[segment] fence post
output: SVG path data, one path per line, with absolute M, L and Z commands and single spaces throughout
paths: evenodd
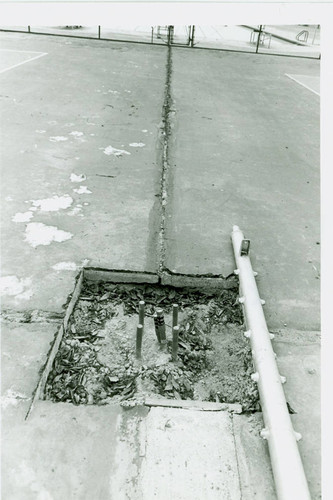
M 101 27 L 99 24 L 98 29 L 98 39 L 100 39 L 101 31 Z
M 258 53 L 259 44 L 260 42 L 260 38 L 262 30 L 262 25 L 260 25 L 259 28 L 257 43 L 256 48 L 256 53 Z
M 192 49 L 194 46 L 194 37 L 195 29 L 195 25 L 192 25 L 192 29 L 191 44 Z
M 31 29 L 30 31 L 30 26 L 28 26 L 28 33 L 30 33 Z

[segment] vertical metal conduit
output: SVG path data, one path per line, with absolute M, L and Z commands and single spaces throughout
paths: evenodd
M 237 269 L 235 273 L 239 275 L 240 287 L 240 301 L 243 306 L 247 330 L 244 335 L 251 341 L 252 354 L 256 372 L 251 376 L 258 384 L 259 392 L 265 427 L 261 432 L 261 436 L 268 441 L 268 445 L 278 500 L 307 500 L 311 499 L 297 443 L 301 436 L 294 431 L 287 407 L 282 384 L 285 380 L 279 373 L 276 363 L 274 354 L 262 307 L 263 302 L 259 296 L 248 252 L 248 240 L 244 240 L 244 236 L 238 226 L 234 226 L 231 235 Z M 244 246 L 247 250 L 243 251 Z

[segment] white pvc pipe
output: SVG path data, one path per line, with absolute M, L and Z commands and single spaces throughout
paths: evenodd
M 244 333 L 250 339 L 254 364 L 256 371 L 252 378 L 257 381 L 265 426 L 261 433 L 262 438 L 267 439 L 278 500 L 307 500 L 311 499 L 297 443 L 301 436 L 294 431 L 287 407 L 282 384 L 285 380 L 280 375 L 277 367 L 273 350 L 262 307 L 262 302 L 259 296 L 249 255 L 241 255 L 240 249 L 244 237 L 238 226 L 234 226 L 231 236 L 237 268 L 236 272 L 239 276 L 241 294 L 240 301 L 243 305 L 248 331 Z

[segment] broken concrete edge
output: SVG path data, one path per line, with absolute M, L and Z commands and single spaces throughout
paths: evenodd
M 149 272 L 141 271 L 119 270 L 89 267 L 85 267 L 83 270 L 84 279 L 88 281 L 99 282 L 108 282 L 128 284 L 155 284 L 172 286 L 176 288 L 212 288 L 231 289 L 239 287 L 238 279 L 234 274 L 224 277 L 222 275 L 204 274 L 188 274 L 174 273 L 164 270 L 161 274 Z
M 67 328 L 69 320 L 80 295 L 83 281 L 83 272 L 81 271 L 77 277 L 74 290 L 67 308 L 65 316 L 60 326 L 48 353 L 46 362 L 40 371 L 40 377 L 36 388 L 32 396 L 32 401 L 28 410 L 25 420 L 27 420 L 33 409 L 35 402 L 40 399 L 43 399 L 45 385 L 50 372 L 64 334 Z
M 243 410 L 241 405 L 236 403 L 235 404 L 221 403 L 210 402 L 206 401 L 190 400 L 180 400 L 162 399 L 149 397 L 144 400 L 144 406 L 163 407 L 180 408 L 185 409 L 207 411 L 226 411 L 234 413 L 241 414 Z
M 104 282 L 125 283 L 129 284 L 133 283 L 144 284 L 144 283 L 155 284 L 159 283 L 159 276 L 155 273 L 146 272 L 138 271 L 106 269 L 101 268 L 85 267 L 83 271 L 84 280 L 97 282 L 100 281 Z
M 219 288 L 226 289 L 238 287 L 238 282 L 237 277 L 233 280 L 212 275 L 189 275 L 177 274 L 169 275 L 165 273 L 160 278 L 159 274 L 142 271 L 110 270 L 101 268 L 85 267 L 79 273 L 76 277 L 76 281 L 73 293 L 69 295 L 68 299 L 65 305 L 66 309 L 65 315 L 48 353 L 46 362 L 40 371 L 40 377 L 36 388 L 32 396 L 32 400 L 25 419 L 27 420 L 37 400 L 43 399 L 45 386 L 47 380 L 64 334 L 67 329 L 69 321 L 80 295 L 84 281 L 121 283 L 126 284 L 153 284 L 168 285 L 180 288 Z M 239 405 L 235 405 L 205 402 L 206 406 L 197 409 L 216 411 L 226 410 L 241 413 L 243 408 Z M 167 400 L 170 402 L 166 406 L 189 408 L 196 408 L 196 402 L 190 401 L 191 405 L 187 406 L 186 400 L 182 400 L 185 405 L 179 406 L 171 400 Z M 215 405 L 214 408 L 208 405 Z
M 217 289 L 217 288 L 224 289 L 231 289 L 238 288 L 238 279 L 234 275 L 233 279 L 229 279 L 221 277 L 216 276 L 216 277 L 181 275 L 173 275 L 163 274 L 161 277 L 161 285 L 167 285 L 172 286 L 178 288 L 186 287 L 190 288 L 194 288 Z

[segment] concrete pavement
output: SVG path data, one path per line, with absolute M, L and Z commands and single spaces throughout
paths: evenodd
M 2 199 L 2 309 L 9 309 L 12 321 L 2 324 L 3 347 L 2 420 L 4 441 L 2 471 L 4 497 L 32 498 L 118 498 L 121 486 L 135 498 L 141 498 L 137 480 L 140 459 L 139 426 L 149 415 L 144 409 L 126 411 L 117 407 L 77 407 L 40 401 L 27 422 L 24 417 L 60 318 L 31 316 L 31 310 L 59 313 L 74 285 L 75 276 L 82 265 L 111 268 L 156 271 L 158 266 L 158 235 L 160 231 L 162 154 L 167 53 L 166 48 L 81 40 L 2 34 L 2 49 L 23 50 L 48 54 L 2 73 L 3 105 L 1 129 Z M 172 104 L 168 142 L 168 191 L 165 232 L 166 266 L 172 271 L 195 274 L 210 273 L 228 275 L 234 268 L 230 232 L 236 223 L 252 241 L 251 254 L 254 269 L 259 272 L 258 287 L 264 299 L 269 329 L 275 331 L 279 369 L 288 381 L 285 387 L 288 402 L 295 410 L 295 428 L 303 434 L 300 449 L 313 498 L 320 498 L 319 334 L 319 178 L 318 97 L 286 77 L 285 73 L 318 75 L 318 61 L 312 61 L 173 49 L 170 85 Z M 230 453 L 237 456 L 242 497 L 274 500 L 274 491 L 266 444 L 260 438 L 261 416 L 233 416 L 233 427 L 226 427 L 227 440 L 234 435 L 236 443 Z M 151 426 L 152 437 L 158 430 L 158 424 Z

